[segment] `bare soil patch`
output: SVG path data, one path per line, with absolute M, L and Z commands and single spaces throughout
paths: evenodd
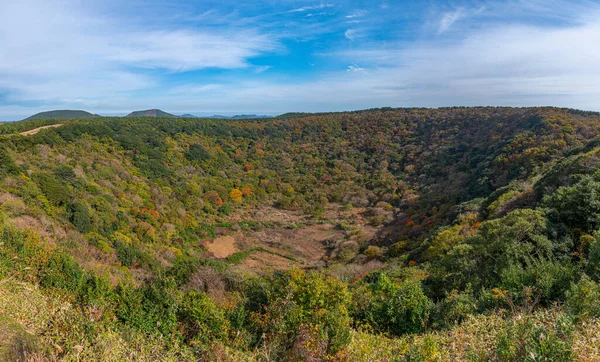
M 225 258 L 233 254 L 239 250 L 235 245 L 237 240 L 231 235 L 227 235 L 215 239 L 210 243 L 207 244 L 207 247 L 214 256 L 218 258 Z
M 29 136 L 34 135 L 38 133 L 43 129 L 60 127 L 63 124 L 53 124 L 55 125 L 51 125 L 39 127 L 28 131 L 22 132 L 21 131 L 20 135 L 25 136 Z

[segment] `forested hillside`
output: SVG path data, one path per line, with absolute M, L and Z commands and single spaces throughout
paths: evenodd
M 375 109 L 355 112 L 283 115 L 275 118 L 246 120 L 156 117 L 97 118 L 72 120 L 31 120 L 0 126 L 0 360 L 78 360 L 433 361 L 441 360 L 554 361 L 599 359 L 600 299 L 600 114 L 567 109 L 478 107 L 427 109 Z M 18 133 L 53 124 L 58 125 L 27 137 Z

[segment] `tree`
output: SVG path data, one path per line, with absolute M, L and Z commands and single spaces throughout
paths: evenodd
M 543 201 L 543 205 L 551 209 L 549 215 L 554 222 L 563 223 L 569 228 L 574 229 L 580 229 L 589 234 L 598 228 L 600 220 L 600 182 L 595 181 L 591 176 L 583 176 L 580 181 L 571 186 L 564 186 L 559 188 L 551 195 L 545 197 Z
M 218 192 L 214 190 L 208 190 L 204 195 L 204 200 L 211 203 L 211 204 L 219 206 L 223 204 L 223 201 Z
M 241 202 L 243 197 L 243 192 L 236 188 L 230 192 L 230 199 L 235 202 Z
M 12 158 L 9 154 L 4 147 L 0 147 L 0 180 L 9 175 L 16 174 L 18 173 L 18 169 Z
M 91 231 L 92 227 L 88 207 L 79 200 L 74 200 L 69 206 L 69 219 L 77 229 L 81 233 L 85 234 Z
M 186 158 L 191 161 L 199 161 L 197 162 L 205 161 L 211 159 L 211 156 L 201 145 L 197 144 L 192 144 L 189 148 L 185 155 Z

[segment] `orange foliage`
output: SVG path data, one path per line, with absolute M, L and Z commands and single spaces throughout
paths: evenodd
M 242 193 L 244 197 L 248 197 L 254 194 L 254 192 L 250 186 L 249 185 L 245 185 L 242 189 Z

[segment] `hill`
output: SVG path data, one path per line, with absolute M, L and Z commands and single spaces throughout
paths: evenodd
M 151 109 L 149 110 L 137 111 L 131 112 L 131 113 L 126 116 L 128 117 L 178 117 L 176 116 L 171 114 L 160 110 L 158 109 Z
M 341 361 L 514 360 L 596 360 L 596 337 L 600 331 L 600 143 L 600 114 L 560 108 L 459 107 L 434 109 L 378 109 L 249 120 L 123 117 L 76 120 L 26 136 L 0 136 L 0 336 L 0 359 L 75 360 L 336 360 Z M 12 124 L 10 130 L 32 128 L 33 121 Z
M 239 115 L 235 115 L 228 118 L 233 119 L 248 119 L 267 118 L 272 118 L 269 116 L 265 115 L 247 114 L 243 114 Z
M 52 111 L 41 112 L 24 119 L 27 120 L 56 119 L 81 119 L 99 117 L 101 116 L 84 111 L 80 110 L 54 110 Z
M 178 117 L 185 118 L 199 118 L 195 116 L 196 115 L 188 114 L 184 114 Z

